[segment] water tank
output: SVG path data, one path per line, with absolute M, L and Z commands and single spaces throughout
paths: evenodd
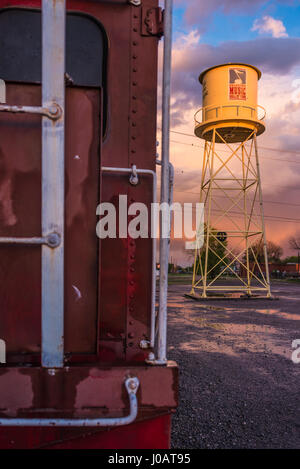
M 214 127 L 217 131 L 216 138 L 216 142 L 221 143 L 227 143 L 242 142 L 252 137 L 254 130 L 257 136 L 264 132 L 265 128 L 263 121 L 265 116 L 265 112 L 263 108 L 257 104 L 257 95 L 258 81 L 261 76 L 260 70 L 251 65 L 239 63 L 229 63 L 227 64 L 217 65 L 202 72 L 199 77 L 199 80 L 202 85 L 203 107 L 195 114 L 195 135 L 206 140 L 211 141 Z

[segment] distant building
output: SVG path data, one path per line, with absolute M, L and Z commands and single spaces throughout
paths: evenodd
M 269 263 L 269 269 L 270 275 L 275 275 L 278 273 L 282 274 L 286 274 L 287 276 L 291 275 L 295 275 L 300 272 L 300 264 L 294 263 L 289 263 L 285 264 L 279 263 Z M 265 264 L 259 264 L 259 267 L 256 264 L 253 273 L 257 275 L 261 273 L 260 272 L 259 268 L 260 266 L 261 271 L 265 274 Z M 242 277 L 246 276 L 246 270 L 242 265 L 241 268 L 240 274 Z M 250 270 L 252 270 L 253 268 L 253 263 L 250 262 Z

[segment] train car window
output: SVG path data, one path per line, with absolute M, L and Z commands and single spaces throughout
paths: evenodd
M 41 83 L 41 67 L 42 63 L 41 40 L 41 12 L 34 10 L 14 8 L 0 11 L 0 77 L 6 81 L 28 83 Z M 66 63 L 67 83 L 76 86 L 102 86 L 105 92 L 105 67 L 107 47 L 107 39 L 105 33 L 100 24 L 88 16 L 74 13 L 68 13 L 66 23 Z

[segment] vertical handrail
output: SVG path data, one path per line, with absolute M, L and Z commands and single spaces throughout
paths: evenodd
M 54 249 L 44 244 L 42 248 L 42 367 L 63 367 L 64 359 L 64 343 L 63 339 L 64 329 L 64 201 L 65 197 L 64 178 L 64 112 L 65 90 L 64 78 L 65 70 L 65 19 L 66 15 L 65 0 L 42 0 L 42 105 L 47 108 L 56 103 L 62 110 L 61 116 L 56 121 L 52 121 L 47 117 L 42 117 L 42 235 L 47 236 L 54 231 L 59 236 L 60 242 Z
M 169 135 L 170 127 L 170 102 L 171 68 L 172 36 L 172 20 L 173 0 L 165 0 L 164 25 L 164 47 L 163 70 L 163 87 L 162 110 L 162 159 L 161 182 L 161 203 L 168 203 L 169 199 L 169 143 L 170 139 Z M 170 224 L 166 216 L 164 221 L 160 212 L 160 279 L 159 302 L 158 325 L 158 338 L 157 355 L 155 363 L 164 365 L 167 361 L 167 302 L 168 280 L 169 247 L 170 241 Z M 169 224 L 168 228 L 162 226 L 163 221 Z M 167 238 L 161 235 L 168 232 Z

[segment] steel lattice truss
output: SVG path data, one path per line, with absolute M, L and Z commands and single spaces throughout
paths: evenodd
M 206 297 L 208 292 L 240 291 L 248 295 L 258 292 L 270 296 L 270 287 L 261 186 L 259 164 L 255 132 L 251 133 L 246 140 L 234 146 L 230 144 L 214 129 L 211 142 L 205 141 L 200 196 L 200 202 L 204 203 L 205 215 L 205 223 L 202 233 L 197 233 L 204 238 L 204 246 L 195 248 L 194 268 L 191 294 L 200 293 L 201 297 Z M 232 275 L 238 280 L 237 285 L 222 286 L 218 281 L 225 272 Z M 223 145 L 218 144 L 222 149 L 217 148 L 216 140 L 222 141 Z

